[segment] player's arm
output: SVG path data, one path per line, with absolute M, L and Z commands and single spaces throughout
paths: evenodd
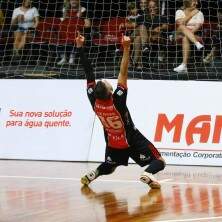
M 78 35 L 76 39 L 76 46 L 79 51 L 80 55 L 80 61 L 82 65 L 86 76 L 87 82 L 88 83 L 93 83 L 95 82 L 95 78 L 91 64 L 88 59 L 84 52 L 84 47 L 83 47 L 85 40 L 84 36 L 80 35 L 79 31 L 78 34 Z
M 126 36 L 123 36 L 122 40 L 123 50 L 123 56 L 121 61 L 120 72 L 118 78 L 118 85 L 124 85 L 122 86 L 127 87 L 128 70 L 128 69 L 130 53 L 130 38 Z

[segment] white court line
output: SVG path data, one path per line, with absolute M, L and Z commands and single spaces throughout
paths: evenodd
M 51 177 L 37 177 L 21 176 L 14 176 L 0 175 L 0 180 L 1 178 L 18 179 L 16 178 L 21 179 L 34 179 L 51 180 L 67 180 L 76 181 L 80 181 L 80 178 L 68 178 L 64 177 L 66 178 L 61 177 L 63 178 Z M 95 181 L 106 182 L 123 183 L 140 183 L 140 181 L 138 180 L 116 180 L 102 179 L 98 179 Z M 164 179 L 159 181 L 161 183 L 162 183 L 173 180 L 171 179 Z
M 202 221 L 206 220 L 209 221 L 215 219 L 222 219 L 222 216 L 217 216 L 219 217 L 212 217 L 198 218 L 185 219 L 181 219 L 177 220 L 179 219 L 173 220 L 168 220 L 154 221 L 157 222 L 182 222 L 197 221 Z
M 36 179 L 43 180 L 50 180 L 55 181 L 59 180 L 76 181 L 80 181 L 80 178 L 72 178 L 64 177 L 66 178 L 60 177 L 40 177 L 18 176 L 0 175 L 0 180 L 1 178 L 22 179 L 31 179 L 38 180 Z M 212 183 L 199 183 L 185 182 L 171 181 L 174 179 L 164 179 L 159 181 L 159 182 L 165 184 L 183 185 L 197 185 L 214 186 L 222 186 L 222 184 L 220 183 L 216 184 Z M 113 180 L 105 179 L 98 179 L 95 181 L 100 182 L 104 182 L 121 183 L 142 183 L 138 180 L 121 180 L 111 179 Z

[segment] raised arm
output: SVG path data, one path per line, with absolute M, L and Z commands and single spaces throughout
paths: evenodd
M 89 61 L 84 52 L 84 47 L 83 47 L 85 40 L 84 36 L 80 35 L 79 31 L 78 34 L 78 35 L 76 39 L 76 46 L 79 51 L 80 55 L 80 61 L 83 67 L 86 77 L 88 83 L 93 82 L 95 81 L 95 77 L 93 71 L 93 69 Z
M 120 72 L 118 78 L 118 84 L 120 84 L 126 87 L 127 87 L 128 70 L 129 61 L 130 51 L 130 38 L 126 36 L 123 36 L 122 40 L 123 50 L 123 56 L 121 61 Z

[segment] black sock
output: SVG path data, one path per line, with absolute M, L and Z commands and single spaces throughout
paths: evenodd
M 117 166 L 112 164 L 109 164 L 105 162 L 101 164 L 100 164 L 96 170 L 97 177 L 101 175 L 107 175 L 113 173 Z
M 153 160 L 150 164 L 145 170 L 147 172 L 153 174 L 155 174 L 160 171 L 164 169 L 165 167 L 165 163 L 161 160 Z

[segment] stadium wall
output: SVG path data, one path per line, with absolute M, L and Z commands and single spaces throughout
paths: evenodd
M 82 80 L 0 80 L 0 131 L 1 135 L 0 146 L 0 159 L 7 159 L 53 160 L 71 161 L 103 161 L 105 146 L 102 128 L 99 121 L 95 116 L 86 95 L 86 83 Z M 129 80 L 128 106 L 136 127 L 157 146 L 168 164 L 222 166 L 222 107 L 220 103 L 222 92 L 221 82 L 170 81 Z M 111 80 L 114 87 L 117 80 Z

